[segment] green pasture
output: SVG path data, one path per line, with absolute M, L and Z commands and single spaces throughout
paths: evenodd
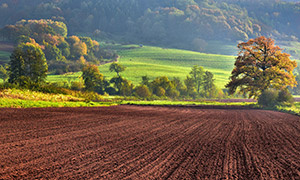
M 162 76 L 166 76 L 170 78 L 174 77 L 178 77 L 182 80 L 184 80 L 190 71 L 193 65 L 198 65 L 203 66 L 206 70 L 211 71 L 214 75 L 215 82 L 218 88 L 223 88 L 229 80 L 229 77 L 234 66 L 235 56 L 201 53 L 192 51 L 175 49 L 161 48 L 162 47 L 145 46 L 141 47 L 137 45 L 118 45 L 106 44 L 101 47 L 116 50 L 120 56 L 119 61 L 122 65 L 127 66 L 126 71 L 121 73 L 122 76 L 132 81 L 137 86 L 141 81 L 141 77 L 147 75 L 152 81 L 155 77 Z M 82 73 L 78 72 L 71 75 L 48 75 L 48 82 L 62 82 L 69 83 L 72 81 L 79 81 L 80 74 Z M 116 74 L 109 71 L 109 64 L 99 66 L 100 72 L 108 79 L 112 78 Z M 286 46 L 292 46 L 295 44 L 289 44 Z M 233 46 L 228 46 L 229 48 Z
M 0 51 L 0 64 L 4 64 L 9 63 L 10 59 L 11 52 L 4 51 Z
M 151 80 L 159 76 L 178 77 L 184 80 L 190 71 L 193 65 L 198 65 L 202 66 L 206 69 L 214 73 L 217 86 L 220 88 L 224 88 L 224 86 L 227 82 L 234 64 L 234 56 L 217 55 L 211 54 L 207 54 L 196 52 L 184 50 L 172 49 L 167 49 L 158 47 L 146 46 L 141 47 L 132 45 L 126 45 L 123 49 L 119 49 L 118 53 L 120 56 L 119 62 L 123 65 L 127 67 L 126 71 L 120 74 L 130 80 L 135 84 L 139 84 L 141 81 L 141 77 L 147 75 Z M 104 74 L 105 77 L 110 78 L 114 76 L 114 73 L 109 72 L 109 64 L 107 64 L 99 67 L 100 71 Z
M 170 78 L 175 77 L 180 77 L 183 81 L 190 71 L 193 65 L 199 65 L 214 73 L 216 85 L 220 88 L 224 88 L 224 86 L 227 82 L 234 64 L 234 56 L 207 54 L 185 50 L 171 49 L 167 49 L 158 47 L 146 46 L 140 47 L 136 45 L 128 45 L 124 46 L 116 45 L 115 48 L 120 56 L 119 62 L 123 65 L 127 67 L 125 71 L 120 74 L 130 80 L 136 85 L 141 82 L 141 77 L 147 75 L 152 81 L 155 77 L 162 76 L 166 76 Z M 80 72 L 69 75 L 49 75 L 47 80 L 50 82 L 63 82 L 78 81 L 81 74 Z M 116 74 L 109 71 L 109 64 L 99 66 L 100 71 L 108 80 Z
M 0 107 L 3 108 L 36 108 L 55 107 L 94 107 L 107 106 L 116 105 L 116 104 L 108 102 L 71 102 L 69 101 L 65 102 L 61 102 L 43 101 L 29 100 L 4 98 L 0 98 Z

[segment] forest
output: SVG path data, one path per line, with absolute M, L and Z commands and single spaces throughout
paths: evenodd
M 11 43 L 17 46 L 23 43 L 30 43 L 40 47 L 43 51 L 46 57 L 49 68 L 49 72 L 52 74 L 63 74 L 63 73 L 80 71 L 84 64 L 89 63 L 98 65 L 102 62 L 106 60 L 116 60 L 118 56 L 115 52 L 107 50 L 102 49 L 97 41 L 93 40 L 89 37 L 68 36 L 68 31 L 67 26 L 62 22 L 50 20 L 40 19 L 42 20 L 23 20 L 19 21 L 14 25 L 8 25 L 0 30 L 0 36 L 3 41 Z
M 293 40 L 297 41 L 300 36 L 300 27 L 298 23 L 300 16 L 299 10 L 300 4 L 295 2 L 289 2 L 274 0 L 267 0 L 263 1 L 257 0 L 153 0 L 130 0 L 126 1 L 116 0 L 112 1 L 100 0 L 33 0 L 29 1 L 21 0 L 2 0 L 0 6 L 0 28 L 8 24 L 13 24 L 24 19 L 50 19 L 63 22 L 68 26 L 70 35 L 83 34 L 100 38 L 113 39 L 127 43 L 141 43 L 193 50 L 206 52 L 207 41 L 216 40 L 226 42 L 235 42 L 241 40 L 245 40 L 263 35 L 278 40 Z

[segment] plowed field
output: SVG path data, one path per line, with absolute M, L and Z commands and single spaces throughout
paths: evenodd
M 248 179 L 300 179 L 300 118 L 292 115 L 270 111 L 243 109 L 231 109 L 211 107 L 206 108 L 184 107 L 163 107 L 115 106 L 113 107 L 89 108 L 55 108 L 33 109 L 0 109 L 0 179 Z

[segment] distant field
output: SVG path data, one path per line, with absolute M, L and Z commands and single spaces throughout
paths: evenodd
M 232 70 L 234 66 L 235 56 L 211 54 L 208 54 L 185 50 L 171 49 L 149 46 L 140 47 L 136 45 L 106 45 L 105 48 L 111 48 L 116 50 L 120 56 L 119 62 L 127 67 L 126 71 L 120 74 L 130 80 L 136 85 L 141 82 L 141 76 L 147 75 L 152 81 L 155 77 L 164 75 L 170 78 L 175 77 L 180 77 L 183 81 L 190 71 L 193 65 L 198 65 L 202 66 L 207 70 L 213 72 L 216 84 L 220 88 L 224 88 L 224 86 L 228 81 Z M 77 81 L 81 73 L 76 73 L 70 76 L 52 75 L 48 77 L 48 81 L 52 82 L 73 81 Z M 116 74 L 109 71 L 109 64 L 99 66 L 100 71 L 109 79 Z
M 215 82 L 219 88 L 224 88 L 224 86 L 227 82 L 234 65 L 234 60 L 235 56 L 226 55 L 208 54 L 185 50 L 172 49 L 160 48 L 161 47 L 144 46 L 141 48 L 137 45 L 117 45 L 102 45 L 102 47 L 116 50 L 120 56 L 119 62 L 127 67 L 126 71 L 120 74 L 128 79 L 132 81 L 135 85 L 139 84 L 141 80 L 141 76 L 147 75 L 152 81 L 155 77 L 167 75 L 170 78 L 179 76 L 183 81 L 190 71 L 193 65 L 199 65 L 214 73 Z M 48 75 L 48 82 L 64 82 L 79 81 L 80 71 L 71 75 Z M 3 64 L 8 63 L 11 52 L 14 47 L 10 44 L 0 42 L 0 65 Z M 236 50 L 233 45 L 223 45 L 221 49 L 217 42 L 213 42 L 208 45 L 210 50 L 214 46 L 216 46 L 215 51 L 210 51 L 213 53 L 217 53 L 220 48 L 220 54 L 225 54 L 228 50 L 228 54 L 233 54 Z M 293 42 L 283 42 L 280 46 L 296 53 L 299 51 L 294 47 L 299 44 Z M 99 66 L 100 71 L 104 74 L 105 77 L 110 78 L 116 75 L 108 71 L 109 64 Z
M 0 51 L 0 65 L 2 65 L 8 63 L 10 59 L 10 54 L 12 53 L 5 51 Z
M 11 53 L 13 50 L 13 45 L 9 43 L 0 42 L 0 65 L 4 64 L 9 62 Z
M 187 76 L 191 69 L 193 65 L 198 65 L 202 66 L 206 69 L 214 73 L 217 85 L 221 88 L 228 82 L 228 78 L 233 67 L 234 61 L 234 56 L 230 56 L 207 54 L 184 50 L 170 49 L 166 49 L 158 47 L 145 46 L 141 48 L 137 46 L 127 46 L 122 50 L 117 51 L 121 57 L 120 59 L 120 63 L 127 67 L 126 71 L 122 75 L 130 80 L 135 84 L 138 84 L 141 80 L 141 76 L 147 75 L 150 79 L 154 79 L 155 77 L 164 75 L 170 78 L 175 77 L 179 77 L 183 80 Z M 108 78 L 112 77 L 115 74 L 108 71 L 108 64 L 99 67 L 101 72 Z
M 128 45 L 126 46 L 114 46 L 120 56 L 119 60 L 121 64 L 127 67 L 126 71 L 120 74 L 128 79 L 132 81 L 136 85 L 141 82 L 141 76 L 147 75 L 151 80 L 158 76 L 168 76 L 169 78 L 176 77 L 183 79 L 187 76 L 191 69 L 193 65 L 198 65 L 202 66 L 206 69 L 214 73 L 216 81 L 217 86 L 220 88 L 224 88 L 224 86 L 228 81 L 234 62 L 234 56 L 217 55 L 211 54 L 207 54 L 184 50 L 170 49 L 166 49 L 158 47 L 146 46 L 140 47 L 136 45 Z M 54 75 L 50 75 L 47 80 L 51 82 L 64 81 L 78 81 L 78 77 L 80 76 L 80 73 L 76 73 L 69 76 L 71 78 L 67 79 L 68 76 Z M 105 77 L 110 78 L 116 74 L 109 71 L 109 64 L 99 66 L 100 71 L 104 74 Z

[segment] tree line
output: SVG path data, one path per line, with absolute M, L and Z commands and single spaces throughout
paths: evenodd
M 89 37 L 67 36 L 68 32 L 67 26 L 63 22 L 46 19 L 39 20 L 23 20 L 19 21 L 14 25 L 8 25 L 0 30 L 0 37 L 5 41 L 12 42 L 16 46 L 24 44 L 30 44 L 35 46 L 39 46 L 44 53 L 49 67 L 49 72 L 53 74 L 62 74 L 68 72 L 76 72 L 81 70 L 82 66 L 86 63 L 95 64 L 99 65 L 101 61 L 115 59 L 116 60 L 118 56 L 115 52 L 101 48 L 97 41 L 93 40 Z
M 81 72 L 82 83 L 78 82 L 72 82 L 68 88 L 75 90 L 94 92 L 100 94 L 104 94 L 126 96 L 134 96 L 145 99 L 154 98 L 171 98 L 175 99 L 180 98 L 211 98 L 220 97 L 223 95 L 223 91 L 217 89 L 214 83 L 214 77 L 213 73 L 204 70 L 204 68 L 200 66 L 193 66 L 190 72 L 182 82 L 177 76 L 171 79 L 165 76 L 158 77 L 151 81 L 147 76 L 143 76 L 139 85 L 136 86 L 120 74 L 127 68 L 118 63 L 114 62 L 109 65 L 109 70 L 116 73 L 116 75 L 110 79 L 106 79 L 103 74 L 101 74 L 98 67 L 94 64 L 86 63 L 82 65 Z M 10 58 L 10 62 L 6 67 L 0 66 L 0 78 L 9 83 L 21 88 L 36 89 L 44 89 L 43 86 L 47 85 L 46 80 L 49 68 L 45 53 L 44 52 L 39 44 L 32 42 L 28 42 L 24 43 L 20 43 L 13 51 Z
M 151 81 L 147 76 L 142 76 L 139 85 L 135 86 L 132 83 L 132 82 L 123 77 L 120 73 L 124 71 L 125 67 L 118 63 L 113 62 L 109 67 L 110 71 L 115 72 L 116 76 L 112 77 L 110 80 L 106 80 L 99 70 L 97 66 L 93 65 L 89 65 L 85 66 L 82 70 L 82 76 L 85 86 L 85 90 L 97 92 L 101 94 L 107 93 L 111 95 L 132 96 L 136 96 L 143 99 L 152 98 L 160 98 L 167 97 L 175 99 L 180 98 L 215 98 L 219 97 L 223 95 L 222 91 L 217 89 L 214 83 L 213 72 L 205 71 L 203 67 L 195 65 L 191 70 L 191 71 L 184 81 L 182 81 L 177 77 L 170 79 L 166 76 L 160 76 Z

